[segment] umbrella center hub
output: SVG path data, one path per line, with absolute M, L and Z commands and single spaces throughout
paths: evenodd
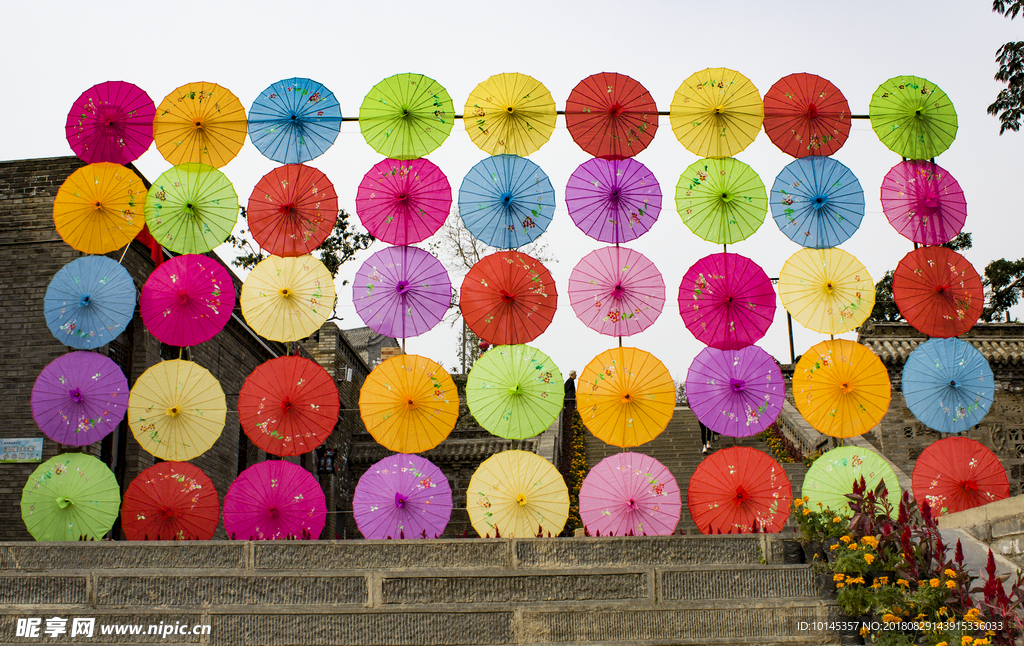
M 79 306 L 86 307 L 90 306 L 91 302 L 91 295 L 83 295 L 80 300 Z
M 294 203 L 283 204 L 279 209 L 279 213 L 284 216 L 289 218 L 294 217 L 298 215 L 298 211 Z
M 401 295 L 406 293 L 409 291 L 410 287 L 409 281 L 402 280 L 397 283 L 396 288 L 397 293 Z
M 824 288 L 826 293 L 830 294 L 834 292 L 835 288 L 835 286 L 833 282 L 829 281 L 827 283 L 826 281 Z
M 289 288 L 285 287 L 286 288 L 281 288 L 278 293 L 281 297 L 285 298 L 289 298 L 291 297 L 293 293 Z
M 397 196 L 397 201 L 403 202 L 408 200 L 409 198 L 408 194 L 403 192 L 404 193 L 399 193 Z
M 740 486 L 736 488 L 736 491 L 733 500 L 735 505 L 739 506 L 746 502 L 750 497 L 749 493 L 744 487 Z
M 724 111 L 724 106 L 720 105 L 716 105 L 712 112 L 715 114 L 723 114 L 725 110 Z
M 77 387 L 69 391 L 69 395 L 74 402 L 81 402 L 84 398 L 83 393 L 82 395 L 81 389 Z
M 167 408 L 166 412 L 167 416 L 172 417 L 176 417 L 181 414 L 181 410 L 179 406 L 175 405 Z
M 728 203 L 732 201 L 734 197 L 732 194 L 727 191 L 723 191 L 720 196 L 721 202 Z
M 403 508 L 407 501 L 407 497 L 400 493 L 396 492 L 395 497 L 395 506 L 398 508 Z
M 416 406 L 414 399 L 408 398 L 406 401 L 406 408 L 409 410 L 414 409 Z
M 632 510 L 636 510 L 638 506 L 638 505 L 635 499 L 631 497 L 628 502 L 628 508 Z
M 290 119 L 293 121 L 297 121 L 298 119 L 297 115 L 294 115 L 294 114 L 290 116 Z
M 267 509 L 268 513 L 271 517 L 275 518 L 279 517 L 280 514 L 278 509 L 273 505 L 272 505 Z
M 508 388 L 508 393 L 512 395 L 519 395 L 523 393 L 522 388 L 520 384 L 516 384 Z
M 197 120 L 194 125 L 194 130 L 202 130 L 204 126 L 202 122 Z
M 66 496 L 63 496 L 56 499 L 56 502 L 60 509 L 65 509 L 70 505 L 74 505 L 74 501 L 73 501 Z
M 627 392 L 622 395 L 621 401 L 624 403 L 629 403 L 633 401 L 633 399 L 631 393 Z
M 624 107 L 619 103 L 615 103 L 610 109 L 609 111 L 612 116 L 617 117 L 621 115 L 624 111 Z
M 170 508 L 165 506 L 161 510 L 163 517 L 167 519 L 174 517 L 174 511 Z
M 978 484 L 973 480 L 967 480 L 962 484 L 962 488 L 966 491 L 974 491 L 978 490 Z
M 842 393 L 846 394 L 852 392 L 853 388 L 849 382 L 842 382 L 841 387 Z
M 519 495 L 518 493 L 516 500 L 518 505 L 523 506 L 527 503 L 527 500 L 525 495 L 521 493 Z
M 503 302 L 508 303 L 512 303 L 515 299 L 515 294 L 509 292 L 503 289 L 501 291 L 501 295 Z
M 280 407 L 282 411 L 287 412 L 291 410 L 293 406 L 293 404 L 290 399 L 286 398 L 280 403 Z
M 506 208 L 511 206 L 513 201 L 513 194 L 510 192 L 505 192 L 500 195 L 503 204 Z
M 958 386 L 957 382 L 955 380 L 951 380 L 949 385 L 953 388 L 957 388 Z
M 97 200 L 93 204 L 93 209 L 96 210 L 101 210 L 103 207 L 102 202 Z
M 507 113 L 510 114 L 514 113 L 514 109 L 512 106 L 508 106 L 506 109 Z
M 939 203 L 938 195 L 932 192 L 928 192 L 924 197 L 924 205 L 929 208 L 934 208 L 938 207 Z
M 937 285 L 936 288 L 936 292 L 940 294 L 944 294 L 947 289 L 951 287 L 951 285 Z
M 179 289 L 176 293 L 176 297 L 179 303 L 183 305 L 187 304 L 190 299 L 188 292 L 184 289 Z
M 818 109 L 813 103 L 808 106 L 807 111 L 807 116 L 810 120 L 816 118 L 818 114 Z
M 812 200 L 812 206 L 816 211 L 826 206 L 828 202 L 828 197 L 825 195 L 818 195 Z
M 734 379 L 730 379 L 730 386 L 734 392 L 742 392 L 745 388 L 745 380 L 732 378 Z

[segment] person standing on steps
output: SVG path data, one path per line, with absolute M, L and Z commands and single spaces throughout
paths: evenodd
M 698 423 L 700 427 L 701 435 L 701 442 L 702 446 L 701 453 L 706 453 L 711 445 L 713 432 L 702 422 L 698 418 Z

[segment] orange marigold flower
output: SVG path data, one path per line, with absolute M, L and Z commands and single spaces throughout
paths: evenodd
M 845 576 L 843 573 L 837 573 L 835 574 L 834 575 L 833 580 L 838 582 L 844 580 Z
M 944 574 L 949 577 L 954 578 L 957 576 L 957 573 L 951 569 L 948 568 L 944 570 Z
M 871 554 L 865 554 L 864 557 L 865 562 L 869 565 L 871 565 L 875 559 L 875 556 Z
M 929 585 L 933 588 L 935 588 L 939 587 L 940 583 L 939 579 L 935 578 L 934 578 L 929 581 Z
M 950 589 L 954 589 L 957 585 L 956 581 L 952 580 L 949 580 L 945 582 L 946 587 Z

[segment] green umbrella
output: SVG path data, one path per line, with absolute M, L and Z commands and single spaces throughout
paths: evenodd
M 879 454 L 871 450 L 854 446 L 845 446 L 830 450 L 815 460 L 805 475 L 801 491 L 803 495 L 809 497 L 808 505 L 813 509 L 819 502 L 837 513 L 848 516 L 852 514 L 846 496 L 853 492 L 853 484 L 863 476 L 867 486 L 867 491 L 873 491 L 879 482 L 884 479 L 888 492 L 888 499 L 893 508 L 893 515 L 897 512 L 901 496 L 901 490 L 894 472 Z
M 174 167 L 162 174 L 152 185 L 146 197 L 145 208 L 146 223 L 153 237 L 163 246 L 179 254 L 203 253 L 211 250 L 225 241 L 236 224 L 239 213 L 238 197 L 231 183 L 223 173 L 211 166 L 199 163 L 186 163 Z
M 899 76 L 882 83 L 872 96 L 869 106 L 869 114 L 872 127 L 884 145 L 889 149 L 907 159 L 916 160 L 930 159 L 947 150 L 955 138 L 958 127 L 957 114 L 950 100 L 942 90 L 925 79 L 912 76 Z
M 717 244 L 731 244 L 745 239 L 754 233 L 763 222 L 768 206 L 768 201 L 765 186 L 756 173 L 747 165 L 733 158 L 703 159 L 689 166 L 681 176 L 676 188 L 676 205 L 683 222 L 697 235 L 703 239 Z
M 22 517 L 29 532 L 37 541 L 56 541 L 99 540 L 111 529 L 118 515 L 120 503 L 120 488 L 113 473 L 99 460 L 89 455 L 80 453 L 66 453 L 52 458 L 38 467 L 33 473 L 23 491 L 21 503 Z
M 475 363 L 469 374 L 466 389 L 466 399 L 471 412 L 479 424 L 493 434 L 508 439 L 522 439 L 534 436 L 548 429 L 557 417 L 563 405 L 564 391 L 561 374 L 551 359 L 540 351 L 525 345 L 500 345 L 491 347 Z
M 440 146 L 449 135 L 453 125 L 455 112 L 452 100 L 445 88 L 432 79 L 421 74 L 405 73 L 386 78 L 371 89 L 360 106 L 359 119 L 360 129 L 368 144 L 375 150 L 391 159 L 408 160 L 425 156 Z

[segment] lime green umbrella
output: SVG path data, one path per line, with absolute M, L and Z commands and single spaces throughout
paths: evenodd
M 745 239 L 754 233 L 763 222 L 768 206 L 765 186 L 756 173 L 747 165 L 733 158 L 703 159 L 689 166 L 681 176 L 676 188 L 676 205 L 683 222 L 697 235 L 703 239 L 717 244 L 731 244 Z
M 814 512 L 819 502 L 838 514 L 848 516 L 852 515 L 846 495 L 852 493 L 854 483 L 864 476 L 867 486 L 867 491 L 873 491 L 880 481 L 884 479 L 888 494 L 887 498 L 893 507 L 893 514 L 897 513 L 901 495 L 901 490 L 894 472 L 878 453 L 867 449 L 854 446 L 844 446 L 826 452 L 814 461 L 805 476 L 801 491 L 803 495 L 809 497 L 808 505 Z
M 225 241 L 236 224 L 239 214 L 238 197 L 231 183 L 223 173 L 213 167 L 200 163 L 186 163 L 174 167 L 162 174 L 152 185 L 146 197 L 145 208 L 146 222 L 153 237 L 163 246 L 179 254 L 203 253 L 211 250 Z
M 872 127 L 884 145 L 889 149 L 907 159 L 920 160 L 930 159 L 947 150 L 955 138 L 958 127 L 957 114 L 947 95 L 939 88 L 925 79 L 912 76 L 899 76 L 882 83 L 872 96 L 869 106 L 869 114 Z
M 405 73 L 389 77 L 374 86 L 364 99 L 359 112 L 360 129 L 368 144 L 375 150 L 391 159 L 408 160 L 425 156 L 440 146 L 450 134 L 454 121 L 454 105 L 446 89 L 434 80 L 421 74 Z
M 99 460 L 89 455 L 80 453 L 66 453 L 52 458 L 38 467 L 30 477 L 23 491 L 21 503 L 22 517 L 29 532 L 37 541 L 58 541 L 99 540 L 111 529 L 118 515 L 120 503 L 120 488 L 113 473 Z
M 549 428 L 557 417 L 563 405 L 564 388 L 560 371 L 551 359 L 537 349 L 523 345 L 500 345 L 491 347 L 476 361 L 469 374 L 466 389 L 466 399 L 471 412 L 481 426 L 493 434 L 508 439 L 522 439 L 534 436 Z

